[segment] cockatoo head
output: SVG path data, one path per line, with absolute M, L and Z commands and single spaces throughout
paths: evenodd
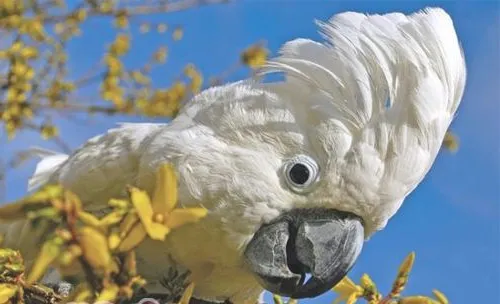
M 327 22 L 320 25 L 327 42 L 323 43 L 300 39 L 286 43 L 281 50 L 281 56 L 267 64 L 261 73 L 284 72 L 285 80 L 273 83 L 264 83 L 252 80 L 209 89 L 187 104 L 172 125 L 187 130 L 176 136 L 179 146 L 179 168 L 181 200 L 185 202 L 202 202 L 210 211 L 210 215 L 193 230 L 192 237 L 198 237 L 201 249 L 206 239 L 216 243 L 209 260 L 232 267 L 240 267 L 257 279 L 263 287 L 275 293 L 296 298 L 314 297 L 328 290 L 344 277 L 356 261 L 365 240 L 376 231 L 382 229 L 429 170 L 440 148 L 442 141 L 461 99 L 465 81 L 464 59 L 450 18 L 442 9 L 430 9 L 407 16 L 398 13 L 370 16 L 350 12 L 337 15 Z M 306 273 L 312 277 L 306 282 Z

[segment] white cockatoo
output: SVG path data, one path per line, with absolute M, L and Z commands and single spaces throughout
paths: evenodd
M 137 248 L 138 271 L 148 280 L 148 292 L 161 293 L 163 286 L 159 283 L 173 263 L 191 270 L 207 267 L 212 271 L 195 285 L 194 297 L 205 301 L 241 303 L 256 298 L 265 289 L 278 294 L 296 298 L 315 297 L 325 292 L 341 280 L 354 264 L 366 239 L 383 228 L 400 207 L 405 198 L 422 180 L 433 164 L 462 97 L 466 76 L 464 57 L 450 17 L 443 9 L 431 8 L 409 15 L 398 13 L 375 15 L 347 12 L 335 15 L 327 22 L 318 23 L 326 42 L 298 39 L 285 43 L 276 59 L 269 61 L 261 71 L 262 75 L 276 72 L 284 74 L 284 80 L 267 82 L 251 79 L 208 89 L 193 98 L 169 124 L 124 124 L 90 140 L 70 155 L 48 154 L 39 164 L 29 184 L 31 190 L 47 183 L 60 183 L 77 194 L 88 210 L 97 212 L 106 206 L 109 199 L 124 196 L 127 185 L 133 185 L 152 193 L 155 173 L 163 163 L 173 163 L 179 180 L 179 206 L 204 206 L 209 214 L 198 222 L 173 230 L 165 242 L 147 240 Z M 5 244 L 35 253 L 36 236 L 23 222 L 4 224 Z

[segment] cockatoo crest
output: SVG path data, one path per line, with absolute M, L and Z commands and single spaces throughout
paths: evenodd
M 390 217 L 397 211 L 405 197 L 415 188 L 429 170 L 439 150 L 446 132 L 461 100 L 465 84 L 466 74 L 464 59 L 451 19 L 442 9 L 435 8 L 422 11 L 408 16 L 398 13 L 382 15 L 367 15 L 351 12 L 336 15 L 326 23 L 319 22 L 326 44 L 304 39 L 299 39 L 286 43 L 281 50 L 281 56 L 268 64 L 262 73 L 284 72 L 287 80 L 279 89 L 280 94 L 286 94 L 307 125 L 311 143 L 329 160 L 325 171 L 330 184 L 331 197 L 342 201 L 337 207 L 352 212 L 355 204 L 357 212 L 365 221 L 367 233 L 383 228 Z

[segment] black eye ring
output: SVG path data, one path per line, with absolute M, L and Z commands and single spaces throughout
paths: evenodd
M 310 157 L 306 155 L 298 155 L 293 158 L 287 161 L 284 167 L 284 174 L 285 180 L 287 184 L 291 190 L 297 193 L 305 193 L 309 191 L 319 178 L 319 169 L 317 163 Z

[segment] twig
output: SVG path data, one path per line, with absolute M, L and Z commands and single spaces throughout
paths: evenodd
M 155 14 L 166 13 L 181 11 L 186 10 L 192 8 L 196 6 L 201 6 L 213 4 L 225 3 L 230 2 L 227 0 L 181 0 L 183 1 L 170 2 L 165 4 L 157 5 L 143 5 L 132 7 L 125 7 L 128 16 L 137 15 Z M 96 9 L 89 11 L 89 15 L 94 16 L 116 16 L 116 10 L 112 10 L 104 12 Z M 59 22 L 63 21 L 67 19 L 69 15 L 65 15 L 49 16 L 43 20 L 45 22 Z
M 195 6 L 200 6 L 214 4 L 225 3 L 230 2 L 227 0 L 185 0 L 181 1 L 171 2 L 161 5 L 155 6 L 140 6 L 129 8 L 128 13 L 130 15 L 155 14 L 157 13 L 174 12 L 189 9 Z
M 69 154 L 73 151 L 72 150 L 60 136 L 55 136 L 57 137 L 53 137 L 52 140 L 64 153 Z

